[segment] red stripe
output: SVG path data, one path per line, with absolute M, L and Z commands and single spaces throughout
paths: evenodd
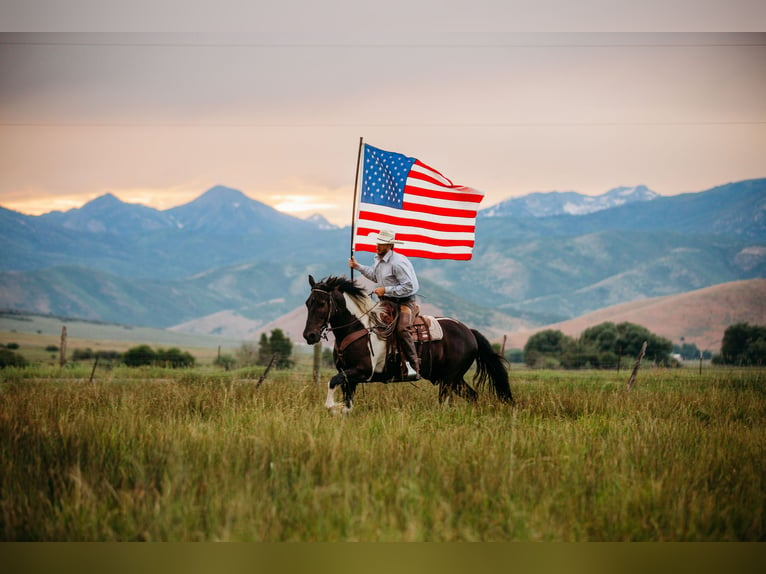
M 450 253 L 443 253 L 421 250 L 401 248 L 396 250 L 407 257 L 416 257 L 434 259 L 470 260 L 472 257 L 471 253 L 460 254 Z
M 452 181 L 437 170 L 431 167 L 416 159 L 415 164 L 421 167 L 437 174 L 441 177 L 446 181 L 449 182 L 449 186 L 454 186 Z M 413 174 L 411 168 L 409 175 Z M 440 181 L 440 185 L 444 185 Z
M 411 203 L 412 202 L 405 202 L 401 205 L 403 210 L 415 213 L 426 213 L 436 215 L 454 217 L 475 218 L 477 213 L 476 210 L 453 209 L 442 207 Z
M 411 170 L 408 174 L 408 179 L 415 179 L 432 183 L 440 186 L 446 188 L 451 188 L 457 186 L 446 184 L 442 181 L 423 173 L 414 171 Z
M 445 191 L 426 189 L 410 184 L 405 185 L 404 193 L 408 194 L 437 199 L 456 201 L 479 203 L 481 202 L 484 196 L 480 194 L 452 191 L 448 191 L 444 187 Z
M 396 251 L 408 257 L 417 257 L 431 259 L 469 260 L 473 257 L 471 253 L 458 254 L 452 253 L 443 253 L 434 251 L 430 251 L 397 247 Z M 373 245 L 358 244 L 360 245 L 355 245 L 355 251 L 362 252 L 376 252 L 376 247 Z
M 413 242 L 431 244 L 446 247 L 473 247 L 476 242 L 472 239 L 450 239 L 436 238 L 424 235 L 413 233 L 405 233 L 396 233 L 396 239 L 407 242 Z M 371 228 L 358 228 L 355 235 L 359 238 L 366 238 L 372 233 L 377 233 L 379 229 Z
M 446 224 L 442 223 L 425 221 L 411 218 L 386 215 L 373 212 L 363 211 L 359 211 L 358 218 L 359 221 L 368 221 L 372 223 L 383 223 L 396 226 L 429 229 L 436 231 L 475 233 L 475 224 Z

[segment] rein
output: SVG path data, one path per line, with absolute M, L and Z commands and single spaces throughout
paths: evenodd
M 370 308 L 359 317 L 354 317 L 350 322 L 333 327 L 330 325 L 330 321 L 335 311 L 336 305 L 334 300 L 330 292 L 315 288 L 311 290 L 314 292 L 321 293 L 328 296 L 329 300 L 329 309 L 327 318 L 324 321 L 320 331 L 321 338 L 327 339 L 327 332 L 331 332 L 351 326 L 356 321 L 372 312 L 373 308 Z M 371 330 L 366 328 L 363 326 L 363 331 L 369 332 Z

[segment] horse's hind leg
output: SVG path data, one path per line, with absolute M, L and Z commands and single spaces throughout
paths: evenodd
M 452 393 L 452 390 L 448 383 L 441 381 L 438 386 L 438 400 L 439 404 L 443 404 L 449 401 L 449 399 Z
M 440 404 L 447 403 L 452 396 L 456 395 L 464 399 L 469 402 L 476 402 L 478 398 L 478 393 L 463 380 L 443 382 L 439 384 L 438 400 Z
M 478 394 L 474 388 L 470 387 L 462 378 L 454 382 L 453 389 L 455 393 L 462 398 L 470 402 L 476 402 L 478 398 Z

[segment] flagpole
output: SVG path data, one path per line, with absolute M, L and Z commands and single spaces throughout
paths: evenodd
M 350 253 L 350 257 L 354 257 L 354 238 L 356 214 L 356 210 L 358 187 L 360 164 L 363 142 L 363 137 L 359 137 L 359 143 L 356 170 L 354 189 L 354 194 L 352 207 L 352 211 Z M 352 281 L 354 277 L 354 269 L 351 267 L 350 275 Z

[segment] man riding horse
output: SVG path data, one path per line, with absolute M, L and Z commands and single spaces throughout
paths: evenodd
M 383 301 L 392 304 L 398 309 L 397 332 L 403 353 L 406 358 L 407 378 L 414 380 L 420 379 L 420 367 L 417 353 L 410 330 L 413 313 L 412 306 L 415 302 L 415 295 L 420 288 L 413 265 L 406 256 L 394 251 L 394 245 L 403 242 L 395 239 L 395 232 L 385 229 L 376 235 L 376 254 L 372 267 L 358 263 L 352 255 L 348 263 L 350 268 L 359 270 L 361 274 L 378 285 L 373 292 Z

